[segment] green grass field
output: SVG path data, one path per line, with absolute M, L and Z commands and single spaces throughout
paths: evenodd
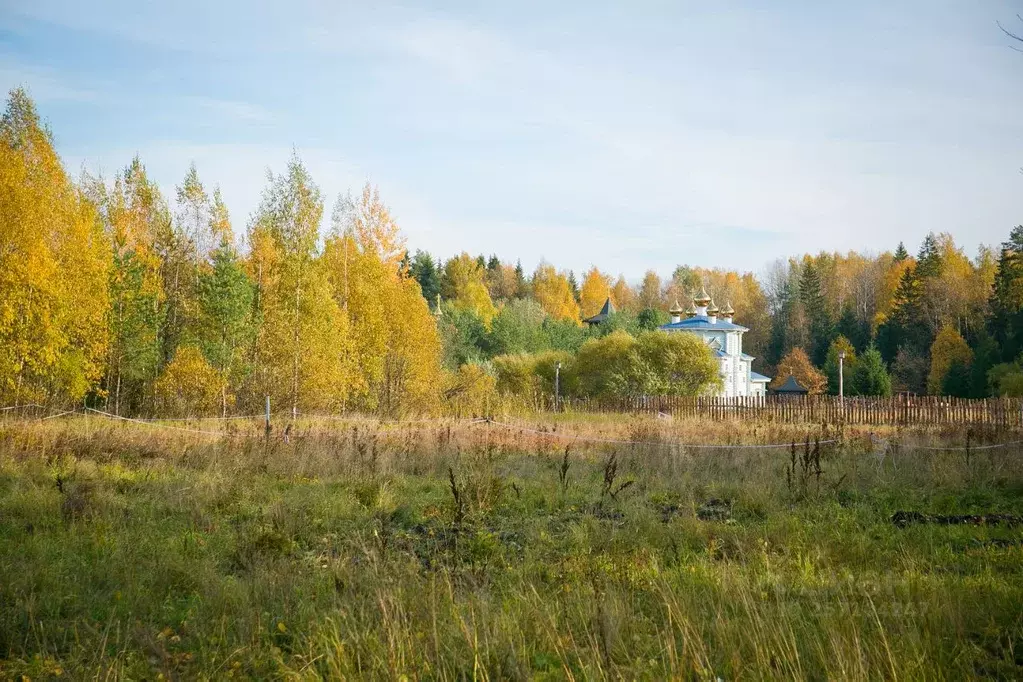
M 695 450 L 661 445 L 585 444 L 568 433 L 665 443 L 682 438 L 749 443 L 818 437 L 817 428 L 581 420 L 558 424 L 559 437 L 536 437 L 486 425 L 455 423 L 395 427 L 364 422 L 299 429 L 290 444 L 247 437 L 228 439 L 78 418 L 37 424 L 0 422 L 0 677 L 164 679 L 224 678 L 471 679 L 943 679 L 1023 677 L 1023 528 L 1009 524 L 892 524 L 896 510 L 949 514 L 1023 513 L 1023 448 L 962 452 L 912 450 L 911 444 L 960 443 L 960 433 L 886 433 L 903 446 L 882 458 L 863 433 L 831 431 L 840 444 L 780 449 Z

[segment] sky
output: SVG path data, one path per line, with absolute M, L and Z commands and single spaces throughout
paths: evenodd
M 192 161 L 206 185 L 220 186 L 237 232 L 243 232 L 266 184 L 267 169 L 281 173 L 294 150 L 327 197 L 326 217 L 338 195 L 374 183 L 408 238 L 409 245 L 445 258 L 463 250 L 534 266 L 542 259 L 580 273 L 592 265 L 637 281 L 648 268 L 667 275 L 679 264 L 759 271 L 776 258 L 822 250 L 881 252 L 902 241 L 914 252 L 927 231 L 949 231 L 972 255 L 980 243 L 997 244 L 1023 216 L 1023 58 L 995 22 L 1023 31 L 1023 0 L 914 0 L 710 2 L 669 1 L 398 4 L 292 0 L 288 2 L 90 2 L 86 0 L 0 0 L 0 88 L 26 87 L 54 134 L 68 169 L 115 174 L 137 154 L 170 201 Z

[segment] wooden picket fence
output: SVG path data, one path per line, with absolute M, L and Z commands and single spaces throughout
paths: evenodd
M 718 420 L 730 419 L 759 420 L 787 423 L 840 423 L 862 425 L 898 425 L 933 426 L 954 425 L 987 426 L 1002 429 L 1023 428 L 1023 398 L 964 399 L 938 396 L 848 397 L 841 399 L 835 396 L 777 396 L 724 398 L 668 396 L 643 396 L 637 397 L 563 400 L 560 408 L 565 411 L 588 413 L 643 413 Z

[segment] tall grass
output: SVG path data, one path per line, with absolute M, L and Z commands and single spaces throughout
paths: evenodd
M 918 450 L 913 445 L 963 444 L 963 432 L 841 429 L 818 425 L 714 423 L 572 416 L 515 420 L 507 426 L 453 420 L 417 423 L 309 420 L 295 424 L 289 441 L 259 439 L 260 423 L 238 423 L 231 438 L 90 419 L 0 423 L 0 671 L 10 677 L 218 678 L 628 679 L 957 679 L 980 676 L 1015 678 L 1023 672 L 1023 532 L 1014 526 L 896 526 L 888 520 L 897 509 L 956 513 L 1023 512 L 1023 453 L 1018 447 L 974 452 Z M 697 450 L 679 443 L 787 443 L 797 442 L 796 482 L 789 448 Z M 820 440 L 820 475 L 799 476 L 808 441 Z M 711 500 L 728 500 L 730 515 L 702 521 L 700 511 Z M 987 443 L 1001 436 L 980 433 L 970 442 Z M 213 422 L 183 425 L 201 430 L 222 428 Z M 638 444 L 598 443 L 581 439 L 633 441 Z

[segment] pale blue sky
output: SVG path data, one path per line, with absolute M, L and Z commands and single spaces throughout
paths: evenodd
M 137 152 L 169 198 L 193 159 L 207 185 L 220 184 L 239 233 L 258 202 L 267 167 L 282 170 L 294 146 L 329 199 L 368 180 L 376 184 L 415 248 L 446 256 L 463 249 L 534 265 L 540 258 L 580 271 L 593 264 L 636 280 L 650 267 L 667 274 L 678 263 L 758 270 L 774 258 L 821 249 L 884 250 L 904 239 L 912 252 L 928 230 L 952 232 L 972 255 L 979 243 L 999 243 L 1023 215 L 1023 54 L 1013 51 L 995 21 L 1017 26 L 1022 0 L 811 2 L 447 3 L 430 8 L 299 0 L 292 2 L 108 2 L 0 0 L 0 87 L 27 86 L 56 133 L 59 150 L 72 170 L 84 166 L 110 176 Z

